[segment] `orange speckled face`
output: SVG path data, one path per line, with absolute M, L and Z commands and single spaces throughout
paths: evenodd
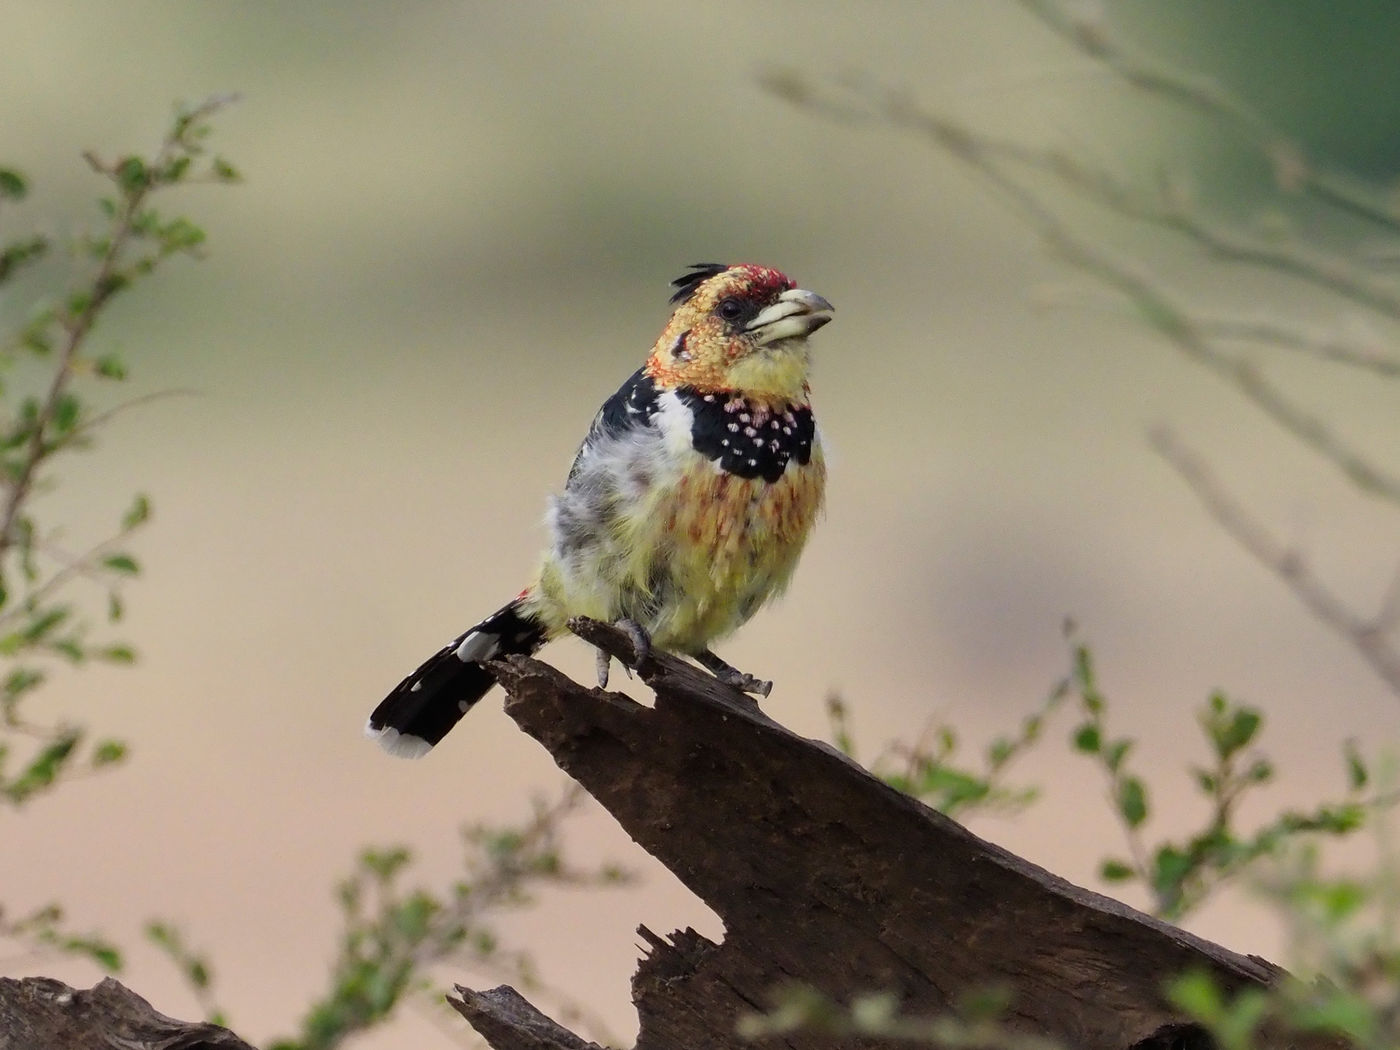
M 817 294 L 800 289 L 782 272 L 770 268 L 747 264 L 725 267 L 710 265 L 694 267 L 691 273 L 677 280 L 676 310 L 656 343 L 645 370 L 661 387 L 690 387 L 703 391 L 735 391 L 765 399 L 794 402 L 804 399 L 808 367 L 807 335 L 829 322 L 832 306 Z

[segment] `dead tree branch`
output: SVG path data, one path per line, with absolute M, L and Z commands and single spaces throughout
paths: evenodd
M 720 916 L 727 932 L 718 944 L 689 929 L 663 936 L 641 929 L 648 951 L 632 983 L 641 1026 L 636 1050 L 679 1050 L 699 1047 L 828 1045 L 817 1038 L 769 1037 L 748 1045 L 735 1034 L 739 1018 L 764 1008 L 777 985 L 799 983 L 841 1002 L 875 990 L 894 992 L 905 1012 L 932 1015 L 951 1009 L 967 993 L 993 986 L 1012 989 L 1011 1031 L 1054 1038 L 1078 1050 L 1130 1050 L 1195 1035 L 1163 1000 L 1164 982 L 1188 970 L 1206 970 L 1228 989 L 1270 986 L 1282 973 L 1270 963 L 1231 952 L 1066 881 L 986 841 L 877 779 L 830 746 L 797 736 L 763 715 L 752 702 L 682 660 L 657 653 L 638 669 L 657 697 L 651 708 L 618 693 L 583 687 L 545 664 L 519 657 L 495 666 L 509 694 L 505 709 L 646 848 Z M 463 991 L 457 1006 L 496 1050 L 579 1050 L 589 1045 L 538 1014 L 507 988 L 484 993 Z M 581 621 L 580 635 L 622 658 L 631 656 L 626 636 L 610 627 Z M 839 1041 L 848 1050 L 892 1046 L 890 1041 L 858 1036 Z
M 50 978 L 0 979 L 0 1050 L 187 1050 L 255 1050 L 224 1027 L 208 1023 L 179 1021 L 156 1012 L 148 1002 L 110 977 L 88 990 L 78 990 Z

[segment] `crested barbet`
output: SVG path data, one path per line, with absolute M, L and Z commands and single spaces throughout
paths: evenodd
M 566 632 L 571 617 L 588 617 L 617 624 L 629 634 L 638 658 L 654 648 L 692 657 L 729 685 L 766 696 L 770 685 L 730 667 L 710 650 L 711 643 L 732 633 L 787 585 L 824 500 L 825 465 L 809 399 L 809 336 L 831 320 L 832 304 L 773 269 L 752 265 L 701 264 L 674 281 L 674 311 L 643 366 L 601 407 L 575 457 L 562 492 L 552 500 L 546 519 L 551 540 L 533 583 L 499 610 L 454 639 L 399 684 L 371 714 L 366 731 L 392 754 L 415 758 L 427 753 L 495 683 L 487 662 L 513 654 L 532 655 L 546 642 Z M 599 682 L 606 686 L 609 657 L 599 651 Z

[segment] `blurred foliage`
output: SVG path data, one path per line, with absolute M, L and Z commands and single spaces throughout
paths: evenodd
M 529 955 L 504 951 L 491 919 L 502 911 L 530 905 L 533 887 L 550 884 L 583 887 L 615 886 L 627 880 L 626 872 L 610 864 L 587 870 L 568 865 L 562 854 L 561 831 L 564 820 L 585 797 L 581 789 L 572 786 L 551 805 L 537 800 L 530 820 L 505 828 L 477 824 L 464 829 L 465 858 L 461 877 L 444 890 L 403 887 L 402 879 L 412 862 L 411 852 L 401 847 L 363 851 L 355 871 L 340 886 L 338 895 L 344 927 L 338 956 L 332 964 L 330 989 L 308 1012 L 296 1037 L 273 1041 L 270 1050 L 330 1050 L 354 1034 L 386 1021 L 406 996 L 435 990 L 430 969 L 442 962 L 491 971 L 528 988 L 540 986 Z
M 136 494 L 109 536 L 77 554 L 58 543 L 61 528 L 39 518 L 36 498 L 57 484 L 50 467 L 65 454 L 91 449 L 98 431 L 122 408 L 99 410 L 87 388 L 126 379 L 129 367 L 120 355 L 92 347 L 92 331 L 113 299 L 175 255 L 197 255 L 205 233 L 186 217 L 163 218 L 151 204 L 154 195 L 187 182 L 237 182 L 238 172 L 224 159 L 205 156 L 210 119 L 229 99 L 212 99 L 194 107 L 180 107 L 163 142 L 149 159 L 133 155 L 106 162 L 89 152 L 87 164 L 109 183 L 109 192 L 98 200 L 99 223 L 66 246 L 74 264 L 65 289 L 35 307 L 16 330 L 0 336 L 0 605 L 0 653 L 9 665 L 0 684 L 0 798 L 15 806 L 54 786 L 65 775 L 109 767 L 125 759 L 125 745 L 108 739 L 87 746 L 83 729 L 65 724 L 41 725 L 24 717 L 24 701 L 46 681 L 52 662 L 130 664 L 136 655 L 127 643 L 91 640 L 91 591 L 101 593 L 107 623 L 123 619 L 123 585 L 140 571 L 139 561 L 122 546 L 151 516 L 150 498 Z M 0 284 L 10 280 L 54 249 L 49 237 L 35 234 L 0 244 Z M 0 168 L 0 208 L 23 200 L 29 188 L 19 170 Z M 36 386 L 24 382 L 35 370 L 35 365 L 42 378 Z
M 64 247 L 71 262 L 64 287 L 36 304 L 14 329 L 0 334 L 0 660 L 0 801 L 15 809 L 67 779 L 112 768 L 127 758 L 126 744 L 112 739 L 89 741 L 85 728 L 64 721 L 42 722 L 28 716 L 32 699 L 56 665 L 131 664 L 136 652 L 125 642 L 93 638 L 92 622 L 96 614 L 110 626 L 123 619 L 123 585 L 141 570 L 124 543 L 150 519 L 151 505 L 148 496 L 136 494 L 109 536 L 75 554 L 60 545 L 61 525 L 42 519 L 35 503 L 58 483 L 51 468 L 71 453 L 91 450 L 98 432 L 129 402 L 99 410 L 97 387 L 125 380 L 129 367 L 120 355 L 93 345 L 95 327 L 112 301 L 174 255 L 197 256 L 205 233 L 186 217 L 163 218 L 151 204 L 154 195 L 190 182 L 235 183 L 239 175 L 227 161 L 205 155 L 210 118 L 230 100 L 218 98 L 178 110 L 162 143 L 149 158 L 132 155 L 107 162 L 87 153 L 87 164 L 108 183 L 108 192 L 98 200 L 98 222 Z M 51 903 L 17 919 L 0 918 L 0 938 L 35 949 L 82 955 L 109 972 L 121 969 L 122 952 L 104 937 L 65 932 L 62 907 Z M 52 253 L 56 245 L 43 233 L 0 240 L 0 287 Z M 26 198 L 29 186 L 20 170 L 0 166 L 0 220 Z
M 1305 812 L 1288 810 L 1247 832 L 1237 824 L 1240 804 L 1248 793 L 1271 782 L 1275 776 L 1274 764 L 1253 746 L 1265 722 L 1261 710 L 1230 701 L 1223 693 L 1214 692 L 1196 719 L 1209 747 L 1210 764 L 1190 766 L 1189 775 L 1208 812 L 1203 828 L 1183 838 L 1150 845 L 1144 841 L 1143 830 L 1151 816 L 1150 791 L 1141 776 L 1133 772 L 1129 760 L 1136 741 L 1110 735 L 1107 718 L 1108 704 L 1097 683 L 1090 651 L 1084 644 L 1073 644 L 1073 668 L 1065 686 L 1077 698 L 1083 719 L 1072 735 L 1072 747 L 1101 766 L 1109 782 L 1109 798 L 1130 846 L 1130 857 L 1107 857 L 1100 865 L 1100 877 L 1111 883 L 1139 882 L 1151 892 L 1153 914 L 1176 922 L 1206 900 L 1217 886 L 1264 858 L 1278 858 L 1300 836 L 1317 833 L 1341 837 L 1362 829 L 1374 809 L 1394 807 L 1395 798 L 1366 795 L 1370 772 L 1355 746 L 1345 748 L 1346 793 L 1340 800 L 1321 802 Z
M 768 1039 L 798 1034 L 817 1035 L 831 1040 L 884 1038 L 916 1045 L 936 1046 L 948 1050 L 1071 1050 L 1059 1041 L 1015 1031 L 1002 1022 L 1013 998 L 1004 990 L 985 990 L 962 997 L 949 1011 L 935 1018 L 911 1017 L 899 1009 L 900 998 L 896 993 L 877 992 L 857 997 L 848 1004 L 839 1003 L 807 985 L 788 985 L 776 991 L 770 1011 L 742 1016 L 737 1025 L 738 1036 L 747 1040 Z
M 1104 857 L 1099 866 L 1100 877 L 1110 884 L 1140 884 L 1150 895 L 1150 910 L 1157 916 L 1177 922 L 1205 902 L 1220 885 L 1248 871 L 1257 862 L 1279 859 L 1307 836 L 1345 837 L 1368 826 L 1374 813 L 1394 809 L 1400 797 L 1372 791 L 1370 766 L 1353 744 L 1346 745 L 1343 756 L 1344 794 L 1304 811 L 1287 810 L 1249 828 L 1241 826 L 1238 813 L 1245 797 L 1275 780 L 1275 765 L 1256 745 L 1265 723 L 1262 711 L 1214 692 L 1195 717 L 1210 756 L 1209 763 L 1187 767 L 1191 783 L 1206 806 L 1202 827 L 1182 837 L 1149 844 L 1144 835 L 1152 814 L 1152 789 L 1130 761 L 1138 741 L 1110 733 L 1108 700 L 1099 686 L 1090 647 L 1074 638 L 1074 625 L 1068 624 L 1071 670 L 1014 732 L 996 736 L 975 762 L 959 761 L 960 736 L 951 725 L 939 722 L 919 735 L 917 743 L 892 742 L 872 760 L 870 771 L 894 787 L 963 822 L 989 812 L 1020 811 L 1041 795 L 1037 786 L 1007 787 L 1003 778 L 1009 764 L 1041 743 L 1046 723 L 1071 699 L 1080 719 L 1069 735 L 1070 749 L 1099 765 L 1107 779 L 1109 809 L 1123 830 L 1130 855 Z M 834 696 L 827 701 L 832 741 L 844 754 L 857 759 L 856 742 L 844 701 Z
M 1018 813 L 1036 800 L 1040 790 L 1033 786 L 1009 786 L 1004 777 L 1015 759 L 1029 750 L 1039 741 L 1044 723 L 1066 695 L 1064 689 L 1056 689 L 1037 710 L 1023 719 L 1016 731 L 994 738 L 975 763 L 960 764 L 957 753 L 962 742 L 957 729 L 947 722 L 933 722 L 911 743 L 892 741 L 870 762 L 871 771 L 901 792 L 913 796 L 948 816 L 965 818 L 976 812 Z M 831 738 L 836 747 L 849 757 L 858 760 L 857 747 L 845 702 L 834 693 L 826 699 Z

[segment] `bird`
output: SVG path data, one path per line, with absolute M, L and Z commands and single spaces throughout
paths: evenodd
M 370 714 L 365 732 L 393 756 L 420 757 L 429 752 L 496 683 L 487 662 L 515 654 L 530 656 L 567 631 L 570 618 L 587 617 L 616 624 L 632 638 L 636 664 L 654 649 L 692 658 L 722 681 L 744 692 L 767 696 L 772 684 L 739 671 L 711 651 L 711 644 L 733 633 L 787 586 L 825 500 L 825 463 L 811 404 L 809 336 L 832 320 L 832 304 L 775 269 L 757 265 L 694 264 L 671 284 L 673 311 L 645 362 L 599 409 L 545 518 L 550 540 L 531 584 L 503 607 L 461 633 L 402 681 Z M 598 651 L 599 687 L 606 687 L 610 657 Z

